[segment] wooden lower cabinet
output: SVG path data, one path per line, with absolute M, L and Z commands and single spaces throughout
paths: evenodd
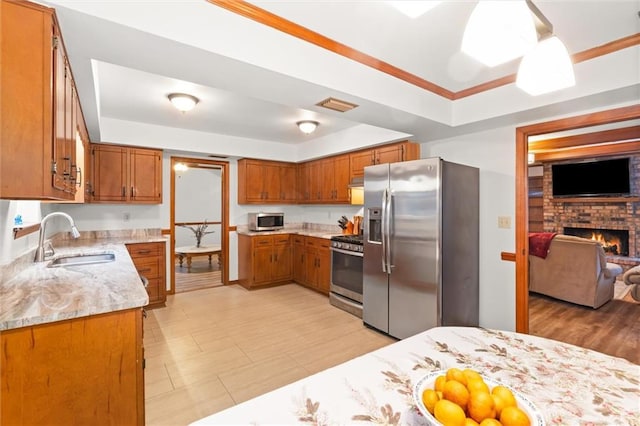
M 91 424 L 132 425 L 144 425 L 144 362 L 142 309 L 135 308 L 115 312 L 19 328 L 0 332 L 1 356 L 0 425 L 87 425 Z
M 323 238 L 304 236 L 296 236 L 294 239 L 294 281 L 298 283 L 327 295 L 329 294 L 331 265 L 330 248 L 330 240 Z
M 252 236 L 238 235 L 238 260 L 239 264 L 238 279 L 239 283 L 247 288 L 253 288 L 292 281 L 292 273 L 290 234 L 279 234 L 276 235 Z
M 148 282 L 146 289 L 149 296 L 149 303 L 145 308 L 150 309 L 166 306 L 166 279 L 165 242 L 152 242 L 150 243 L 139 243 L 127 244 L 126 247 L 139 274 L 147 278 Z

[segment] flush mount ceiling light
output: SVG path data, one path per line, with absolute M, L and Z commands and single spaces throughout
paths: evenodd
M 461 51 L 488 66 L 492 67 L 504 63 L 522 56 L 533 48 L 537 42 L 536 28 L 529 8 L 524 0 L 514 1 L 498 1 L 480 0 L 470 16 L 464 32 Z
M 174 165 L 174 170 L 177 172 L 184 172 L 188 170 L 190 168 L 184 163 L 179 162 Z
M 168 95 L 168 98 L 175 107 L 179 110 L 183 112 L 189 111 L 194 108 L 199 101 L 199 99 L 194 96 L 182 93 L 173 93 Z
M 303 133 L 308 134 L 309 134 L 315 131 L 315 130 L 319 124 L 317 121 L 305 120 L 304 121 L 300 121 L 296 123 L 298 127 Z
M 442 2 L 443 1 L 438 1 L 430 0 L 426 1 L 410 0 L 400 0 L 398 1 L 387 1 L 387 3 L 394 7 L 401 12 L 411 18 L 416 18 L 422 15 L 430 10 Z

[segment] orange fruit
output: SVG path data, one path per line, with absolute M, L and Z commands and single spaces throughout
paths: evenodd
M 496 418 L 499 418 L 503 409 L 505 406 L 504 399 L 503 401 L 502 397 L 496 394 L 491 395 L 494 401 L 495 408 L 496 414 Z
M 446 373 L 446 377 L 447 381 L 449 381 L 454 380 L 459 382 L 466 386 L 467 382 L 467 378 L 461 370 L 457 368 L 449 368 Z
M 530 426 L 531 423 L 530 420 L 525 412 L 519 408 L 515 406 L 508 406 L 503 409 L 500 418 L 500 422 L 505 426 Z
M 465 420 L 465 426 L 479 426 L 479 424 L 471 418 L 467 417 Z
M 453 402 L 444 399 L 437 402 L 434 409 L 434 417 L 445 426 L 465 426 L 466 416 L 463 409 Z
M 443 376 L 438 376 L 435 381 L 434 388 L 437 392 L 438 391 L 442 392 L 444 385 L 446 382 L 447 381 L 446 376 L 442 375 Z
M 470 393 L 477 392 L 481 392 L 490 393 L 489 388 L 482 378 L 478 379 L 474 378 L 470 378 L 468 379 L 467 388 Z
M 504 402 L 504 407 L 517 406 L 516 400 L 512 392 L 507 388 L 503 386 L 499 385 L 493 388 L 491 393 L 500 397 Z
M 487 418 L 480 423 L 479 426 L 503 426 L 499 421 L 493 418 Z
M 468 368 L 462 371 L 465 376 L 468 379 L 466 380 L 477 379 L 483 380 L 480 374 L 476 371 Z
M 481 392 L 475 392 L 470 395 L 467 407 L 467 412 L 470 417 L 477 422 L 481 422 L 487 418 L 495 418 L 495 408 L 493 398 L 489 393 Z
M 440 398 L 438 396 L 436 391 L 432 389 L 425 389 L 422 394 L 422 401 L 426 409 L 432 414 L 434 413 L 434 409 L 435 405 Z
M 464 409 L 466 407 L 469 400 L 469 392 L 465 385 L 455 380 L 448 380 L 445 384 L 443 390 L 443 398 L 450 401 L 455 403 Z

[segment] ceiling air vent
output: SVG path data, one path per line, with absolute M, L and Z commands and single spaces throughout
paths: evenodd
M 341 112 L 345 112 L 358 107 L 358 105 L 348 102 L 340 100 L 333 98 L 328 98 L 316 104 L 318 106 L 322 107 Z

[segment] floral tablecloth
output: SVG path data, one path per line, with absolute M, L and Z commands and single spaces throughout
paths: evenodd
M 412 397 L 414 383 L 429 372 L 454 367 L 470 367 L 519 391 L 538 407 L 548 425 L 640 425 L 640 366 L 624 360 L 574 346 L 538 337 L 510 332 L 464 327 L 440 327 L 432 329 L 352 360 L 195 422 L 194 426 L 229 424 L 315 424 L 320 425 L 373 423 L 384 424 L 425 424 L 426 420 L 417 410 Z

